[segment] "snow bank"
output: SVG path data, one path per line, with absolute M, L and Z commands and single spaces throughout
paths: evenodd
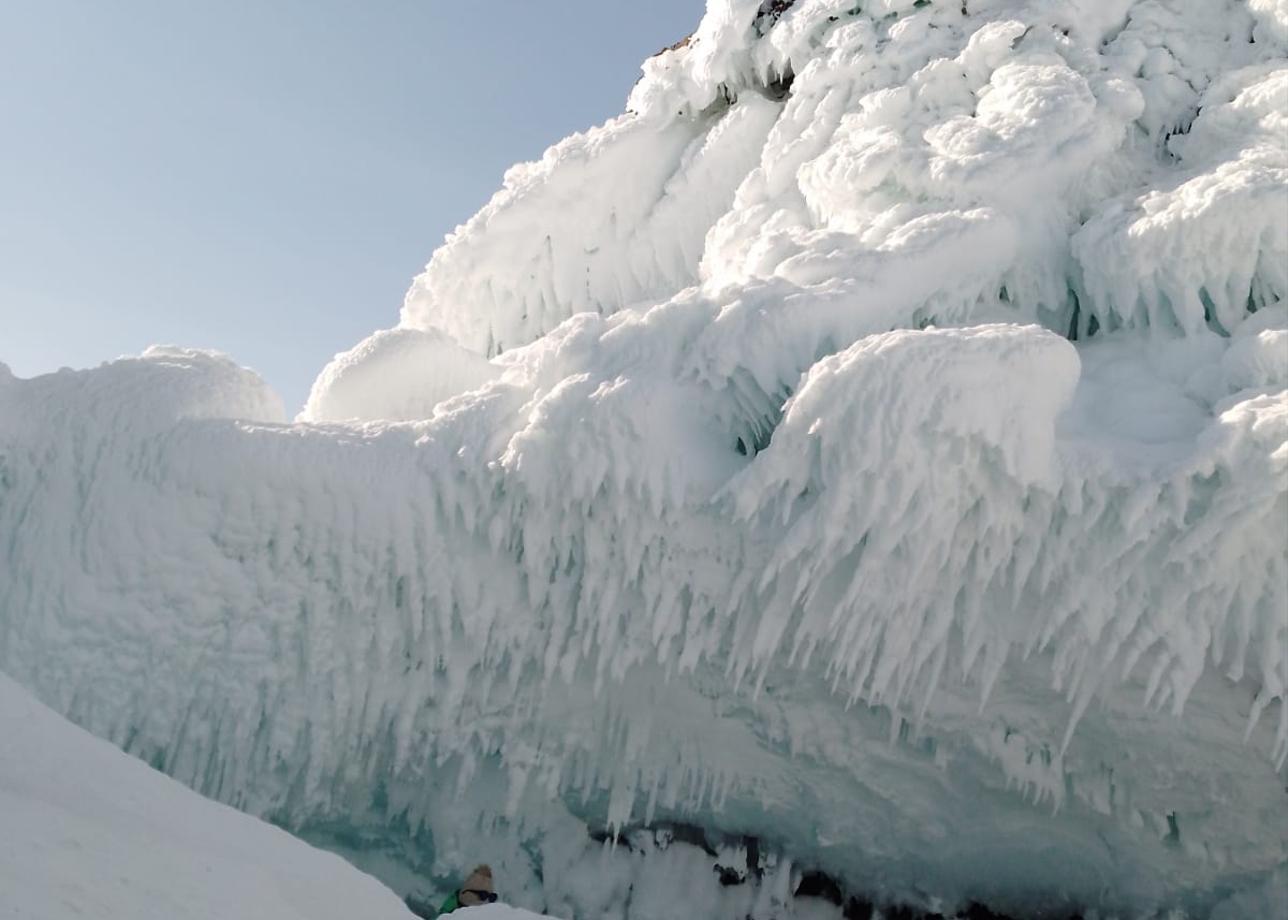
M 65 920 L 85 916 L 123 920 L 161 916 L 185 920 L 340 920 L 412 917 L 392 892 L 333 855 L 309 847 L 280 830 L 222 805 L 213 803 L 61 719 L 4 676 L 0 675 L 0 895 L 6 915 L 31 920 Z M 531 915 L 497 912 L 497 920 Z
M 708 917 L 839 917 L 846 898 L 950 910 L 975 900 L 1012 911 L 1230 912 L 1282 891 L 1288 829 L 1288 354 L 1282 97 L 1287 66 L 1280 6 L 1219 0 L 796 0 L 714 0 L 692 39 L 648 61 L 625 115 L 513 170 L 495 199 L 441 247 L 407 296 L 400 329 L 376 334 L 322 373 L 301 424 L 286 425 L 256 379 L 216 356 L 165 352 L 31 381 L 0 375 L 0 665 L 67 715 L 209 795 L 282 822 L 402 883 L 423 877 L 447 888 L 462 868 L 487 859 L 516 904 L 572 916 L 665 917 L 675 886 Z

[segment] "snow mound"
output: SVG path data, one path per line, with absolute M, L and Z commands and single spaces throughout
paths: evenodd
M 439 249 L 408 294 L 400 329 L 377 334 L 324 370 L 302 423 L 283 425 L 254 380 L 214 356 L 160 353 L 33 380 L 0 379 L 0 665 L 72 718 L 204 792 L 367 861 L 384 877 L 450 882 L 464 866 L 488 860 L 520 906 L 574 916 L 666 917 L 674 884 L 711 918 L 836 918 L 857 904 L 1126 914 L 1230 912 L 1281 892 L 1288 853 L 1288 334 L 1282 5 L 1215 0 L 712 0 L 695 36 L 647 62 L 626 114 L 512 170 L 498 196 Z
M 123 436 L 162 429 L 181 419 L 232 418 L 269 422 L 286 421 L 282 400 L 252 371 L 237 365 L 227 356 L 215 351 L 154 345 L 140 356 L 123 358 L 89 371 L 64 370 L 25 381 L 7 373 L 0 376 L 0 432 L 17 440 L 46 435 L 53 429 L 82 423 L 80 418 L 69 418 L 61 411 L 68 393 L 78 394 L 78 408 L 94 417 L 101 430 L 115 432 Z
M 339 355 L 321 372 L 311 391 L 299 420 L 311 422 L 381 420 L 408 420 L 432 417 L 435 405 L 483 384 L 498 375 L 498 370 L 476 354 L 465 349 L 440 332 L 400 329 L 379 331 L 354 348 Z
M 66 920 L 83 916 L 119 920 L 161 916 L 183 920 L 349 920 L 356 918 L 412 918 L 393 893 L 332 854 L 321 852 L 260 821 L 208 800 L 61 719 L 0 673 L 0 815 L 0 890 L 7 915 L 32 920 Z M 497 920 L 527 915 L 498 912 Z

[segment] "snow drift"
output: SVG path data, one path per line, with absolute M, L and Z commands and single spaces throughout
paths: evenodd
M 692 39 L 647 61 L 624 115 L 510 171 L 500 193 L 440 248 L 406 297 L 400 329 L 380 332 L 326 368 L 294 425 L 255 378 L 219 356 L 166 349 L 92 370 L 0 384 L 0 664 L 60 711 L 210 796 L 286 824 L 406 888 L 487 858 L 524 905 L 568 916 L 674 917 L 676 891 L 697 917 L 839 917 L 846 905 L 900 901 L 948 911 L 974 900 L 1017 913 L 1055 908 L 1235 916 L 1285 895 L 1288 821 L 1282 773 L 1288 752 L 1288 176 L 1288 16 L 1282 3 L 1197 0 L 797 0 L 713 0 Z
M 198 920 L 350 920 L 355 916 L 396 920 L 413 917 L 391 892 L 331 854 L 313 849 L 280 830 L 205 799 L 66 722 L 0 674 L 0 841 L 0 896 L 6 915 L 27 920 L 59 920 L 84 916 L 120 920 L 160 916 Z

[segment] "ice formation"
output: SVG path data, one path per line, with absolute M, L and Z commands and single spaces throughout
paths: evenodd
M 336 356 L 319 375 L 301 417 L 316 422 L 371 418 L 390 420 L 411 420 L 431 417 L 435 406 L 449 398 L 482 385 L 497 375 L 486 359 L 466 349 L 447 336 L 434 330 L 398 329 L 377 332 L 351 350 Z
M 840 917 L 842 906 L 806 894 L 805 877 L 822 872 L 845 897 L 950 910 L 975 901 L 1018 913 L 1044 908 L 1237 917 L 1288 895 L 1288 207 L 1288 6 L 1276 0 L 712 0 L 694 36 L 648 61 L 624 115 L 510 171 L 498 195 L 441 247 L 408 293 L 398 330 L 380 332 L 326 368 L 294 425 L 258 380 L 218 355 L 167 349 L 90 370 L 0 384 L 0 665 L 57 709 L 206 794 L 297 829 L 405 888 L 487 858 L 525 906 L 573 917 L 673 918 L 676 890 L 697 917 Z

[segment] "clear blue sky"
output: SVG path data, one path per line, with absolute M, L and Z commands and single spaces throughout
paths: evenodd
M 16 0 L 0 7 L 0 359 L 20 376 L 90 365 L 161 342 L 221 349 L 262 373 L 295 411 L 323 363 L 373 330 L 395 324 L 403 292 L 445 234 L 485 203 L 511 162 L 537 157 L 553 141 L 619 113 L 644 57 L 690 32 L 701 16 L 704 0 Z

